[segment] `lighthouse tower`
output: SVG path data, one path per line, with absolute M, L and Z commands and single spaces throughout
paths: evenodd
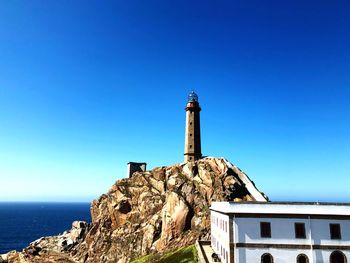
M 200 113 L 201 109 L 199 105 L 198 98 L 197 94 L 193 91 L 189 94 L 187 104 L 185 109 L 186 111 L 186 119 L 185 140 L 184 161 L 186 162 L 198 160 L 202 157 L 201 150 L 200 126 Z

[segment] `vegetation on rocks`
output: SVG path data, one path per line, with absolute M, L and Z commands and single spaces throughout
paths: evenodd
M 183 248 L 177 249 L 163 253 L 164 254 L 148 255 L 133 261 L 130 263 L 147 263 L 151 262 L 156 263 L 197 263 L 198 261 L 198 257 L 195 245 L 190 245 L 190 246 Z

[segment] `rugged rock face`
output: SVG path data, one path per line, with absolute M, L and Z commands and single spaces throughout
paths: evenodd
M 34 241 L 26 248 L 20 253 L 15 252 L 11 252 L 4 256 L 3 257 L 3 261 L 8 262 L 59 262 L 75 262 L 70 257 L 69 252 L 80 243 L 83 242 L 83 237 L 85 237 L 87 232 L 89 229 L 89 224 L 83 221 L 74 221 L 72 224 L 72 229 L 67 231 L 60 235 L 51 237 L 43 237 L 39 239 Z M 2 262 L 0 257 L 0 263 Z
M 209 207 L 212 201 L 267 201 L 266 197 L 257 190 L 246 174 L 222 158 L 212 158 L 208 157 L 195 162 L 156 168 L 151 171 L 134 173 L 131 178 L 119 180 L 111 188 L 108 192 L 92 202 L 91 206 L 92 224 L 79 221 L 74 222 L 71 230 L 54 237 L 45 237 L 33 242 L 20 253 L 14 252 L 7 254 L 8 262 L 117 262 L 127 262 L 142 255 L 166 250 L 170 248 L 181 247 L 194 243 L 197 238 L 210 240 L 210 214 Z

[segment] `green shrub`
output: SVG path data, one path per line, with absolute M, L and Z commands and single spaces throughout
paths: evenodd
M 194 245 L 191 245 L 191 246 L 170 251 L 166 252 L 162 255 L 156 254 L 145 256 L 131 262 L 134 263 L 146 263 L 150 262 L 155 263 L 196 263 L 198 262 L 198 258 L 196 249 Z

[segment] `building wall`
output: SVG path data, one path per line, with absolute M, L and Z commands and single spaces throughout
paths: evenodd
M 230 220 L 229 216 L 219 213 L 211 211 L 211 245 L 215 253 L 218 254 L 221 259 L 221 262 L 231 263 L 230 262 L 231 255 L 230 250 L 230 230 L 231 229 L 232 232 L 232 227 L 229 226 L 233 224 L 233 223 L 230 224 Z
M 270 244 L 268 243 L 277 244 L 296 244 L 303 245 L 301 244 L 332 245 L 345 245 L 350 246 L 350 220 L 320 219 L 316 219 L 286 218 L 266 218 L 262 217 L 260 218 L 236 218 L 234 223 L 237 230 L 235 234 L 237 243 L 257 243 Z M 260 237 L 260 222 L 271 222 L 271 238 L 264 238 Z M 329 224 L 340 224 L 341 232 L 341 240 L 332 240 L 330 237 L 330 233 Z M 295 234 L 294 223 L 305 223 L 306 239 L 295 238 Z M 311 224 L 311 233 L 310 230 L 310 222 Z M 312 235 L 311 240 L 310 239 L 310 235 Z
M 275 263 L 292 263 L 297 262 L 297 256 L 301 254 L 305 254 L 309 258 L 309 262 L 322 263 L 329 263 L 331 253 L 335 250 L 306 250 L 298 249 L 300 250 L 268 248 L 270 249 L 247 249 L 241 248 L 236 250 L 237 255 L 236 256 L 236 261 L 234 262 L 241 263 L 261 263 L 261 256 L 266 253 L 270 253 L 273 257 Z M 350 260 L 350 251 L 342 251 L 345 255 L 349 263 Z
M 298 250 L 278 249 L 274 248 L 262 249 L 250 248 L 244 249 L 246 248 L 241 248 L 236 250 L 237 255 L 236 256 L 236 261 L 234 262 L 245 263 L 261 263 L 261 256 L 266 253 L 270 253 L 273 257 L 274 261 L 272 262 L 277 263 L 295 263 L 298 255 L 300 254 L 304 254 L 309 258 L 309 262 L 312 262 L 311 251 L 312 250 Z M 324 261 L 324 263 L 328 262 Z
M 222 262 L 233 263 L 246 263 L 261 262 L 261 256 L 266 253 L 270 253 L 274 259 L 274 263 L 283 263 L 296 262 L 298 255 L 305 254 L 308 258 L 310 262 L 325 263 L 330 262 L 330 256 L 332 252 L 338 250 L 344 253 L 349 263 L 350 259 L 350 220 L 346 219 L 320 218 L 288 218 L 282 217 L 278 218 L 272 217 L 259 217 L 255 218 L 249 217 L 243 218 L 212 211 L 211 218 L 212 247 L 216 254 L 220 256 Z M 271 238 L 262 238 L 260 235 L 260 222 L 270 222 L 271 226 Z M 341 239 L 337 240 L 331 239 L 330 234 L 330 224 L 339 224 L 341 229 Z M 295 238 L 295 223 L 304 223 L 305 227 L 305 238 Z M 328 246 L 319 248 L 316 246 Z M 342 247 L 348 246 L 343 250 Z
M 236 218 L 234 223 L 236 231 L 236 243 L 247 243 L 288 244 L 310 244 L 309 219 L 298 219 L 276 218 Z M 306 239 L 296 239 L 295 236 L 294 223 L 305 223 Z M 271 226 L 271 238 L 264 238 L 260 237 L 260 222 L 270 222 Z
M 235 218 L 231 216 L 234 231 L 231 246 L 236 253 L 234 256 L 234 262 L 244 263 L 249 262 L 261 262 L 261 256 L 265 253 L 270 253 L 274 259 L 274 263 L 283 262 L 296 262 L 296 259 L 299 254 L 304 254 L 308 256 L 310 262 L 325 263 L 329 262 L 330 254 L 337 249 L 336 247 L 327 249 L 318 249 L 312 248 L 313 245 L 334 246 L 350 246 L 350 220 L 324 219 L 285 218 L 271 218 L 267 217 L 251 218 Z M 260 222 L 271 222 L 271 238 L 264 238 L 260 237 Z M 331 240 L 329 224 L 340 224 L 341 232 L 341 240 Z M 261 248 L 257 247 L 251 248 L 248 246 L 255 246 L 252 244 L 259 244 L 276 246 L 277 245 L 308 245 L 311 247 L 306 249 L 298 248 L 283 248 L 267 247 Z M 294 223 L 305 223 L 306 238 L 296 238 L 295 235 Z M 338 249 L 343 252 L 350 262 L 350 251 Z M 243 243 L 246 248 L 240 248 L 236 246 Z
M 317 219 L 312 219 L 311 222 L 312 222 L 311 227 L 312 235 L 314 242 L 314 244 L 327 245 L 345 245 L 349 246 L 350 244 L 350 220 L 339 220 L 329 219 L 325 220 Z M 340 224 L 341 232 L 341 239 L 339 240 L 334 240 L 330 239 L 330 235 L 329 224 L 331 223 L 336 224 Z
M 313 250 L 313 252 L 315 260 L 314 262 L 319 263 L 329 263 L 330 261 L 330 257 L 331 253 L 335 250 Z M 343 250 L 339 250 L 342 251 L 344 253 L 347 259 L 347 263 L 348 262 L 350 261 L 350 251 Z

